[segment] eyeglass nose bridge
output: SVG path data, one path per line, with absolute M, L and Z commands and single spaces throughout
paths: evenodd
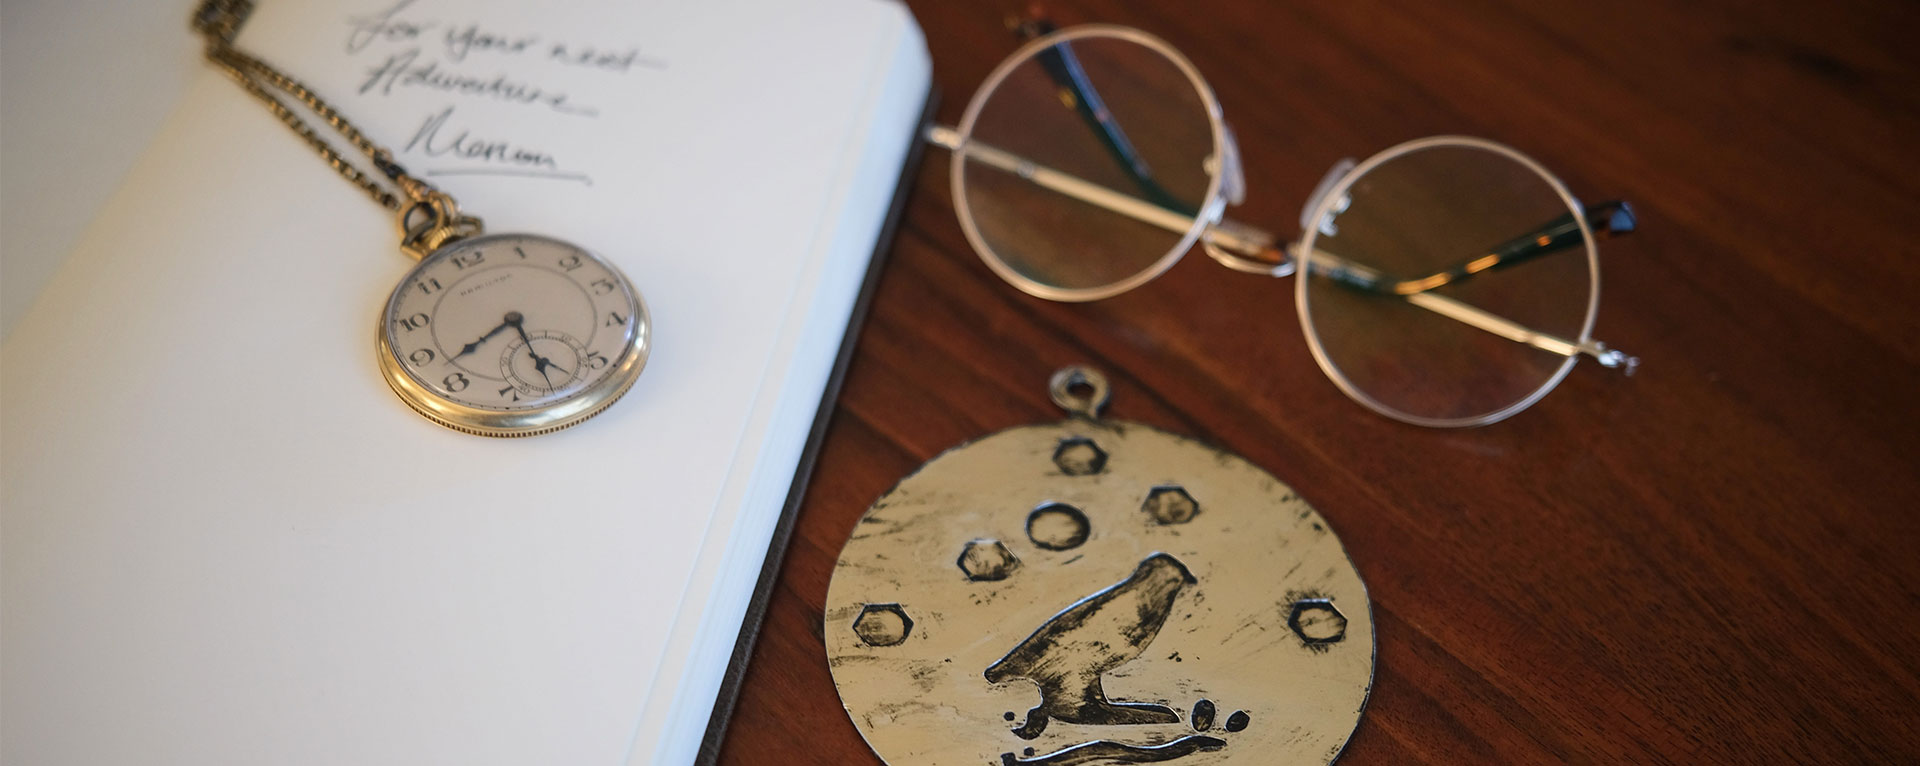
M 1258 227 L 1231 220 L 1224 219 L 1207 224 L 1200 238 L 1203 251 L 1216 262 L 1235 271 L 1284 278 L 1294 273 L 1296 266 L 1293 258 L 1275 244 L 1277 240 L 1275 236 Z
M 1241 205 L 1245 197 L 1246 183 L 1236 138 L 1230 127 L 1222 123 L 1221 128 L 1223 139 L 1220 153 L 1207 159 L 1206 170 L 1220 177 L 1220 199 L 1226 204 L 1214 206 L 1215 213 L 1202 229 L 1200 240 L 1203 250 L 1216 262 L 1236 271 L 1280 277 L 1291 275 L 1295 267 L 1292 259 L 1281 249 L 1275 246 L 1276 236 L 1258 227 L 1225 218 L 1225 207 Z
M 1297 261 L 1292 254 L 1295 243 L 1279 246 L 1277 236 L 1260 228 L 1222 217 L 1208 223 L 1201 236 L 1202 248 L 1216 262 L 1236 271 L 1280 277 L 1291 276 L 1297 270 Z M 1315 215 L 1328 195 L 1358 166 L 1353 158 L 1344 158 L 1329 169 L 1308 199 L 1301 212 L 1300 225 L 1302 232 L 1317 229 L 1321 235 L 1332 236 L 1338 232 L 1333 220 L 1351 204 L 1351 197 L 1344 194 L 1315 219 Z M 1244 179 L 1232 133 L 1227 129 L 1224 155 L 1228 160 L 1221 164 L 1223 197 L 1231 204 L 1238 205 L 1244 194 Z

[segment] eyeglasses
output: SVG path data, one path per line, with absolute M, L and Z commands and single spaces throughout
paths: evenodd
M 1548 170 L 1510 147 L 1474 137 L 1434 136 L 1397 145 L 1361 162 L 1342 161 L 1328 173 L 1302 210 L 1300 238 L 1285 246 L 1273 233 L 1223 216 L 1246 192 L 1237 146 L 1212 90 L 1188 59 L 1159 38 L 1133 28 L 1093 24 L 1058 30 L 1029 21 L 1031 40 L 995 68 L 970 101 L 958 127 L 930 127 L 926 139 L 951 151 L 951 181 L 956 214 L 971 246 L 997 275 L 1028 294 L 1057 301 L 1093 301 L 1126 292 L 1165 272 L 1197 243 L 1216 262 L 1238 271 L 1282 277 L 1296 274 L 1296 307 L 1308 343 L 1321 369 L 1349 397 L 1386 416 L 1423 426 L 1456 427 L 1494 423 L 1525 409 L 1561 382 L 1582 354 L 1630 374 L 1639 361 L 1590 337 L 1599 301 L 1596 238 L 1631 232 L 1634 214 L 1623 201 L 1584 206 Z

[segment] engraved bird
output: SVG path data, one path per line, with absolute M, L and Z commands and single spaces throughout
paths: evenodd
M 1182 562 L 1165 553 L 1155 553 L 1140 562 L 1130 576 L 1063 609 L 984 672 L 992 684 L 1025 678 L 1040 686 L 1042 701 L 1012 733 L 1024 739 L 1038 738 L 1051 718 L 1074 724 L 1117 725 L 1179 722 L 1178 714 L 1162 704 L 1112 702 L 1105 696 L 1101 675 L 1138 657 L 1158 634 L 1172 610 L 1175 598 L 1182 588 L 1197 581 Z

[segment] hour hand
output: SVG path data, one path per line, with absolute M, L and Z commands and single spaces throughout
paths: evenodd
M 485 342 L 509 327 L 518 326 L 522 320 L 519 312 L 510 312 L 505 315 L 502 323 L 489 331 L 475 341 L 464 344 L 459 352 L 449 357 L 449 361 L 462 357 L 475 351 Z

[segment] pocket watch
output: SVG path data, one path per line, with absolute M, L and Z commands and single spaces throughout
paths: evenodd
M 613 264 L 569 242 L 532 234 L 492 234 L 458 239 L 427 254 L 393 291 L 379 320 L 379 367 L 393 390 L 420 414 L 444 426 L 480 435 L 523 436 L 558 430 L 590 417 L 619 399 L 635 382 L 647 358 L 650 323 L 642 298 Z
M 572 426 L 604 410 L 633 387 L 650 351 L 650 319 L 640 294 L 613 263 L 578 245 L 536 234 L 486 234 L 481 219 L 462 213 L 452 196 L 407 173 L 385 148 L 378 146 L 304 84 L 232 45 L 232 39 L 254 6 L 251 0 L 205 0 L 196 11 L 191 26 L 207 39 L 206 55 L 300 136 L 341 175 L 398 216 L 402 251 L 420 261 L 393 290 L 380 316 L 377 335 L 378 365 L 390 387 L 413 409 L 435 423 L 467 433 L 502 437 L 539 435 Z M 359 168 L 314 131 L 288 103 L 310 111 L 366 157 L 378 175 Z

